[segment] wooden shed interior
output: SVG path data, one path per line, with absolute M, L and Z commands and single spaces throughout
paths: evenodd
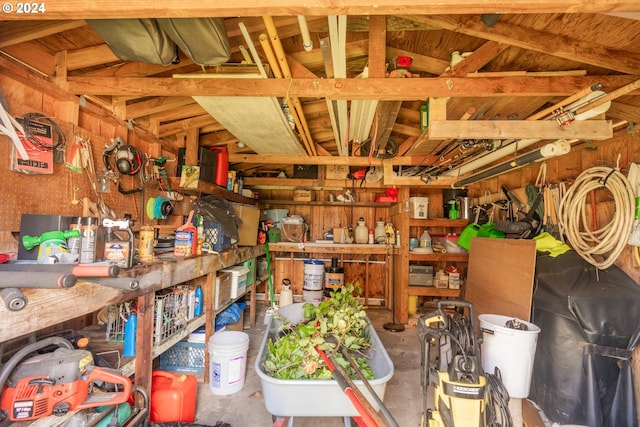
M 464 295 L 464 289 L 419 289 L 409 286 L 410 262 L 457 266 L 467 278 L 469 253 L 428 258 L 409 252 L 408 241 L 429 228 L 434 235 L 459 234 L 473 219 L 447 220 L 448 194 L 469 196 L 473 204 L 489 206 L 494 220 L 505 219 L 508 212 L 495 204 L 530 185 L 540 188 L 568 188 L 583 171 L 600 166 L 627 173 L 640 156 L 640 10 L 637 0 L 421 1 L 404 0 L 300 2 L 296 0 L 174 1 L 115 1 L 49 0 L 31 3 L 5 2 L 0 20 L 0 157 L 5 159 L 0 174 L 5 189 L 0 208 L 0 253 L 18 252 L 21 214 L 86 216 L 87 212 L 115 219 L 131 216 L 136 238 L 142 226 L 154 226 L 162 237 L 182 225 L 194 199 L 209 194 L 263 209 L 284 209 L 308 223 L 307 249 L 291 242 L 273 246 L 276 295 L 283 278 L 294 277 L 294 295 L 303 293 L 300 253 L 329 262 L 337 256 L 352 280 L 363 284 L 366 304 L 393 308 L 399 322 L 408 322 L 411 296 L 421 302 Z M 76 287 L 60 303 L 61 310 L 44 310 L 40 320 L 26 312 L 31 307 L 48 308 L 58 298 L 45 290 L 25 290 L 30 305 L 18 315 L 0 304 L 0 316 L 16 316 L 0 323 L 0 342 L 15 337 L 18 324 L 25 335 L 51 325 L 80 327 L 93 324 L 100 307 L 129 297 L 152 303 L 142 292 Z M 51 171 L 26 171 L 17 164 L 10 116 L 53 124 L 54 139 L 62 149 L 50 158 Z M 356 227 L 361 217 L 372 230 L 378 221 L 393 224 L 402 237 L 399 248 L 354 249 L 352 245 L 330 251 L 311 243 L 326 239 L 330 230 Z M 265 253 L 260 244 L 200 265 L 194 262 L 168 270 L 145 270 L 140 289 L 157 290 L 166 286 L 158 277 L 170 278 L 171 284 L 189 281 L 210 285 L 208 273 Z M 227 151 L 228 169 L 243 179 L 244 195 L 208 182 L 187 190 L 180 185 L 181 165 L 198 165 L 204 152 Z M 104 162 L 118 142 L 139 154 L 139 173 L 117 173 Z M 594 193 L 586 217 L 602 226 L 612 220 L 619 208 L 611 194 Z M 638 283 L 640 272 L 633 245 L 624 245 L 612 261 Z M 161 218 L 148 215 L 149 200 L 165 197 L 172 201 L 172 214 Z M 410 198 L 428 198 L 428 224 L 410 216 Z M 523 259 L 521 268 L 505 268 L 507 276 L 531 281 L 533 259 Z M 519 310 L 529 316 L 532 283 L 521 292 Z M 140 383 L 150 383 L 148 362 L 136 360 L 135 371 L 147 374 Z M 251 291 L 253 305 L 258 292 L 269 298 L 265 282 Z M 87 303 L 78 309 L 77 298 Z

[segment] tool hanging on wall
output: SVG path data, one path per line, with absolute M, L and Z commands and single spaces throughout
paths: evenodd
M 106 146 L 103 152 L 103 162 L 107 171 L 116 173 L 116 178 L 118 182 L 118 191 L 123 194 L 132 194 L 137 192 L 141 192 L 144 188 L 145 183 L 141 173 L 143 166 L 143 157 L 139 151 L 134 147 L 125 143 L 119 136 L 111 140 L 110 144 Z M 138 186 L 130 189 L 125 189 L 122 185 L 122 176 L 138 177 L 139 182 Z M 115 170 L 112 165 L 113 161 L 115 165 Z
M 55 163 L 61 164 L 65 163 L 65 150 L 66 138 L 64 133 L 55 121 L 50 116 L 35 112 L 28 113 L 23 116 L 24 138 L 41 149 L 47 151 L 53 150 L 53 159 Z M 56 138 L 52 138 L 51 145 L 47 144 L 31 130 L 39 123 L 45 123 L 50 125 L 55 133 Z

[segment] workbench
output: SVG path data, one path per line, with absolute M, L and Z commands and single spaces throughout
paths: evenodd
M 24 289 L 23 292 L 28 299 L 27 307 L 19 311 L 9 311 L 4 304 L 0 306 L 0 344 L 21 339 L 42 330 L 100 310 L 104 307 L 133 299 L 137 301 L 138 325 L 136 339 L 136 358 L 123 360 L 122 371 L 125 375 L 135 375 L 135 384 L 150 390 L 153 359 L 200 327 L 205 325 L 207 342 L 214 330 L 216 314 L 238 299 L 249 296 L 249 314 L 251 327 L 255 322 L 255 283 L 247 288 L 246 292 L 215 310 L 213 290 L 217 271 L 265 254 L 264 245 L 258 245 L 239 248 L 219 253 L 180 258 L 172 254 L 160 255 L 152 262 L 137 265 L 131 269 L 121 270 L 118 277 L 136 280 L 138 285 L 136 289 L 123 290 L 100 285 L 98 281 L 79 281 L 75 286 L 65 289 Z M 203 279 L 204 314 L 190 321 L 186 327 L 160 344 L 153 346 L 154 301 L 156 292 L 193 280 Z M 26 425 L 50 426 L 49 417 Z M 205 380 L 209 377 L 205 363 Z

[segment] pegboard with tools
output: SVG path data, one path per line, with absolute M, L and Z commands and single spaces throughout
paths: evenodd
M 125 214 L 130 215 L 135 224 L 136 229 L 145 224 L 154 224 L 145 216 L 145 203 L 148 198 L 165 195 L 163 180 L 157 173 L 151 156 L 159 157 L 161 153 L 149 153 L 135 147 L 148 147 L 160 151 L 159 144 L 147 144 L 135 134 L 124 129 L 122 135 L 117 140 L 120 145 L 113 153 L 104 153 L 117 139 L 99 135 L 65 122 L 50 118 L 64 137 L 63 156 L 57 156 L 50 174 L 27 173 L 11 170 L 10 163 L 15 149 L 8 136 L 0 134 L 0 156 L 6 162 L 5 167 L 0 167 L 0 180 L 4 185 L 5 194 L 0 209 L 0 252 L 16 251 L 18 246 L 16 234 L 20 229 L 21 214 L 26 213 L 53 215 L 123 218 Z M 16 117 L 29 113 L 31 109 L 9 100 L 10 114 Z M 125 163 L 131 166 L 128 173 L 122 173 Z M 125 144 L 124 137 L 130 140 Z M 114 128 L 114 133 L 120 133 Z

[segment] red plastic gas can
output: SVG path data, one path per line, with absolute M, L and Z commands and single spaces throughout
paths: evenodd
M 228 174 L 228 151 L 226 146 L 213 146 L 208 148 L 217 154 L 216 172 L 214 184 L 215 184 L 226 188 L 227 184 Z
M 197 394 L 197 380 L 195 376 L 189 375 L 180 375 L 166 371 L 156 370 L 152 372 L 152 379 L 150 405 L 150 421 L 159 423 L 164 422 L 193 422 L 195 418 Z

